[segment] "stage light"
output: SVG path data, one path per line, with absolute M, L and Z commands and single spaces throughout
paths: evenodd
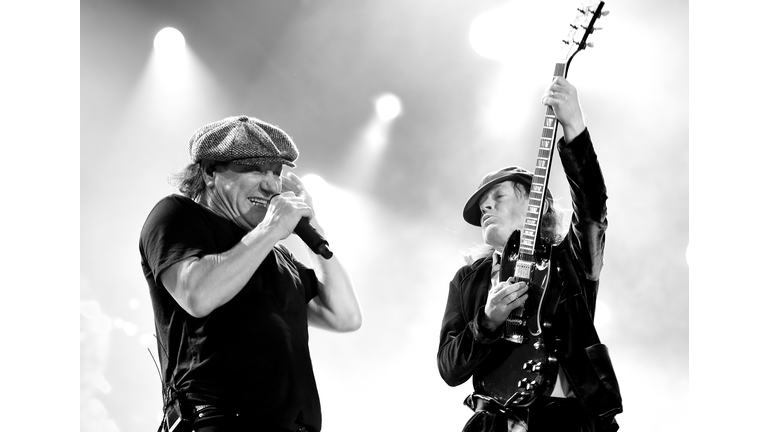
M 321 176 L 314 174 L 307 174 L 302 177 L 302 181 L 311 193 L 316 193 L 317 190 L 320 193 L 324 193 L 327 187 L 327 182 Z
M 160 53 L 165 55 L 174 56 L 184 51 L 185 46 L 185 39 L 181 32 L 174 28 L 170 27 L 166 27 L 158 32 L 154 40 L 154 48 Z
M 377 97 L 375 104 L 377 114 L 382 120 L 387 121 L 392 120 L 397 117 L 402 113 L 402 105 L 399 97 L 390 93 L 386 93 Z
M 567 25 L 572 19 L 571 10 L 566 8 L 554 12 L 542 2 L 514 2 L 493 10 L 483 12 L 474 19 L 469 28 L 469 38 L 471 46 L 481 56 L 506 63 L 513 63 L 519 67 L 521 61 L 530 64 L 550 59 L 549 54 L 557 54 L 561 48 L 560 36 L 564 36 L 568 29 Z
M 477 53 L 482 56 L 490 59 L 503 60 L 507 55 L 510 43 L 513 37 L 511 21 L 511 17 L 503 9 L 484 12 L 476 17 L 470 26 L 469 34 L 470 44 Z

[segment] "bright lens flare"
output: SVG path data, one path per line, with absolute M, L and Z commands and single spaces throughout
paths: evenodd
M 562 44 L 557 36 L 567 31 L 568 27 L 561 27 L 561 22 L 568 23 L 571 18 L 570 11 L 564 16 L 559 12 L 554 12 L 543 2 L 514 2 L 499 8 L 487 11 L 480 14 L 474 19 L 469 28 L 469 40 L 473 49 L 481 56 L 506 63 L 517 63 L 521 61 L 528 63 L 534 63 L 542 55 L 541 48 L 547 47 L 556 49 L 555 54 L 559 51 Z M 545 15 L 548 19 L 538 19 Z
M 302 177 L 302 181 L 306 186 L 306 187 L 313 195 L 319 193 L 325 193 L 327 186 L 327 182 L 321 176 L 314 174 L 307 174 Z
M 392 120 L 400 115 L 402 111 L 402 105 L 399 97 L 391 93 L 387 93 L 378 97 L 375 103 L 376 111 L 379 117 L 383 120 L 387 121 Z
M 474 19 L 470 27 L 469 34 L 470 43 L 474 50 L 480 55 L 490 59 L 503 60 L 510 55 L 510 43 L 514 35 L 512 31 L 513 27 L 510 23 L 509 13 L 505 9 L 483 12 Z
M 166 27 L 158 32 L 154 40 L 154 47 L 160 54 L 176 55 L 184 51 L 185 45 L 185 39 L 181 32 L 174 28 L 170 27 Z

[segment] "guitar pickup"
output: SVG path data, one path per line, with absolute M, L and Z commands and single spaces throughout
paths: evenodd
M 514 276 L 517 278 L 528 280 L 531 278 L 532 269 L 533 267 L 533 263 L 524 261 L 518 260 L 515 267 Z

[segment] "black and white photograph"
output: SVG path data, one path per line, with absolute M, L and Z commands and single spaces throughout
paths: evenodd
M 6 396 L 23 429 L 79 428 L 81 432 L 321 432 L 385 431 L 562 432 L 750 430 L 759 413 L 760 366 L 759 307 L 759 254 L 746 252 L 741 243 L 760 243 L 759 232 L 760 195 L 738 187 L 759 185 L 761 153 L 733 154 L 749 127 L 760 142 L 762 113 L 744 106 L 745 100 L 764 100 L 759 51 L 738 42 L 755 37 L 759 12 L 678 0 L 456 0 L 81 0 L 79 4 L 23 5 L 6 16 L 6 100 L 11 196 L 25 211 L 8 211 L 9 246 L 6 273 L 21 276 L 7 301 L 8 373 L 15 378 Z M 42 206 L 29 201 L 32 189 L 44 194 Z
M 87 1 L 80 2 L 81 270 L 80 423 L 82 431 L 196 430 L 387 431 L 393 430 L 550 431 L 684 430 L 686 422 L 679 409 L 688 393 L 688 3 L 684 1 L 358 1 Z

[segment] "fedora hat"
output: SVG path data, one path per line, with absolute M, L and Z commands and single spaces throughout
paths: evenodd
M 479 206 L 479 200 L 488 190 L 497 184 L 506 181 L 511 181 L 524 184 L 530 188 L 534 174 L 520 167 L 513 166 L 500 169 L 489 173 L 485 175 L 477 189 L 468 200 L 464 207 L 463 213 L 463 217 L 470 225 L 481 226 L 481 212 Z M 552 199 L 551 191 L 548 188 L 546 192 L 548 198 Z

